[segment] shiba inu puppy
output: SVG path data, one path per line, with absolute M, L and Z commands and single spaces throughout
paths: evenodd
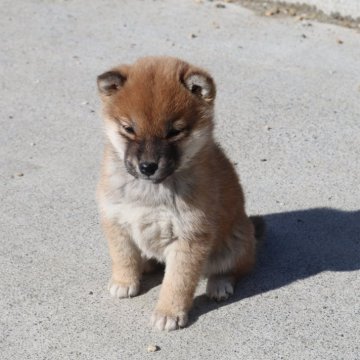
M 152 325 L 161 330 L 173 330 L 186 325 L 195 290 L 201 276 L 207 277 L 207 295 L 217 301 L 226 299 L 233 294 L 235 281 L 254 267 L 257 237 L 261 236 L 263 225 L 261 218 L 250 218 L 245 214 L 243 193 L 236 173 L 231 163 L 213 139 L 213 118 L 216 89 L 213 79 L 206 71 L 175 58 L 165 57 L 146 57 L 131 65 L 119 66 L 99 76 L 97 82 L 102 104 L 107 142 L 105 148 L 101 177 L 97 194 L 102 225 L 108 241 L 112 263 L 112 276 L 109 286 L 110 294 L 119 298 L 136 296 L 140 291 L 140 282 L 143 271 L 153 260 L 165 264 L 165 273 L 158 302 L 152 316 Z

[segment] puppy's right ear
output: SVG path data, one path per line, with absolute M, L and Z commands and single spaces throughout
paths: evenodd
M 199 68 L 195 68 L 191 66 L 186 72 L 183 76 L 182 81 L 185 87 L 193 94 L 209 103 L 213 103 L 216 93 L 216 87 L 214 81 L 210 75 L 205 71 Z
M 122 87 L 126 81 L 127 77 L 127 72 L 125 68 L 120 68 L 122 69 L 114 69 L 110 71 L 108 71 L 102 74 L 97 77 L 97 84 L 99 92 L 104 95 L 109 96 L 113 94 L 122 88 Z

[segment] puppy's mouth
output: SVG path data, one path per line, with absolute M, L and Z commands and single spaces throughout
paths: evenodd
M 154 184 L 159 184 L 163 182 L 168 176 L 164 176 L 166 177 L 159 178 L 143 177 L 140 178 L 143 180 L 144 180 L 152 182 Z
M 160 176 L 146 176 L 138 174 L 135 176 L 132 174 L 136 179 L 143 180 L 150 182 L 154 184 L 159 184 L 165 181 L 172 173 L 171 174 L 167 174 L 163 176 L 159 177 Z

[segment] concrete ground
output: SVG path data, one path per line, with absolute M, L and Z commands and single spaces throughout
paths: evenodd
M 360 359 L 360 171 L 360 36 L 355 31 L 330 25 L 284 18 L 260 17 L 234 3 L 219 8 L 215 2 L 114 0 L 74 1 L 3 1 L 0 17 L 0 77 L 1 85 L 0 108 L 0 212 L 1 245 L 0 250 L 0 359 L 281 359 Z M 149 328 L 149 318 L 159 291 L 161 274 L 145 278 L 141 296 L 121 301 L 111 299 L 106 289 L 110 269 L 106 243 L 100 230 L 94 196 L 103 141 L 95 77 L 112 66 L 147 54 L 167 54 L 181 57 L 210 70 L 218 84 L 216 135 L 235 163 L 245 188 L 248 212 L 264 214 L 268 224 L 268 236 L 260 252 L 255 272 L 239 283 L 234 298 L 218 305 L 204 297 L 204 283 L 200 284 L 188 328 L 173 333 L 160 333 Z M 148 344 L 158 345 L 160 351 L 147 353 Z

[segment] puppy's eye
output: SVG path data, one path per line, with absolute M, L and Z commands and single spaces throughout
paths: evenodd
M 174 128 L 170 130 L 167 134 L 166 138 L 172 138 L 177 136 L 182 133 L 184 129 L 174 129 Z
M 122 125 L 123 129 L 129 134 L 135 134 L 134 128 L 130 126 L 126 125 Z

